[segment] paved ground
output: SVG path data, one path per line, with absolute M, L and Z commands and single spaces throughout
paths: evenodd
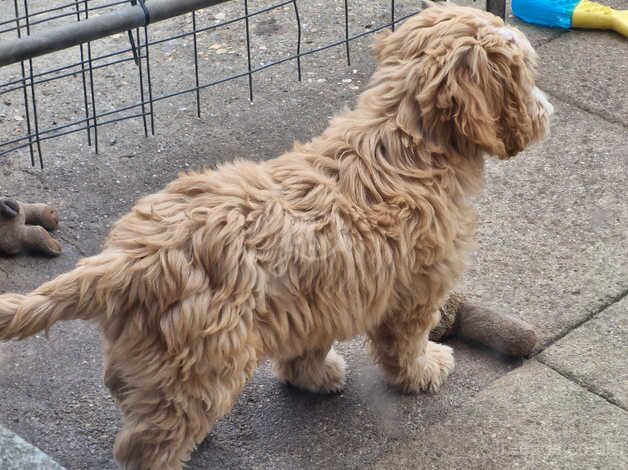
M 33 470 L 62 470 L 62 467 L 40 450 L 25 441 L 14 433 L 0 426 L 0 467 L 4 470 L 22 470 L 26 469 Z
M 611 33 L 587 32 L 560 33 L 523 26 L 540 55 L 541 84 L 557 108 L 551 139 L 509 162 L 490 162 L 486 189 L 477 204 L 481 215 L 480 246 L 473 268 L 464 279 L 464 288 L 487 306 L 513 312 L 536 326 L 540 339 L 534 358 L 524 362 L 508 360 L 455 341 L 457 369 L 438 395 L 400 396 L 386 386 L 379 371 L 370 363 L 359 339 L 339 346 L 351 368 L 345 393 L 332 398 L 293 391 L 274 382 L 266 365 L 255 374 L 232 413 L 220 423 L 195 454 L 190 464 L 191 469 L 398 468 L 628 468 L 628 389 L 626 373 L 628 266 L 627 236 L 628 208 L 624 190 L 628 185 L 628 65 L 625 40 Z M 191 99 L 162 105 L 157 137 L 147 140 L 137 136 L 139 124 L 103 130 L 103 153 L 95 156 L 76 135 L 47 145 L 47 170 L 30 170 L 25 154 L 0 161 L 0 193 L 28 200 L 49 200 L 59 206 L 63 217 L 59 235 L 66 249 L 62 257 L 52 260 L 23 257 L 0 260 L 0 291 L 26 291 L 70 268 L 81 256 L 96 253 L 111 223 L 141 195 L 157 190 L 184 168 L 197 168 L 238 157 L 267 159 L 288 148 L 294 139 L 306 139 L 320 131 L 331 113 L 352 102 L 373 68 L 364 41 L 353 46 L 353 67 L 345 68 L 340 47 L 305 61 L 305 82 L 295 83 L 292 63 L 256 78 L 256 101 L 249 105 L 244 81 L 223 85 L 204 94 L 204 118 L 193 118 Z M 47 340 L 41 335 L 23 342 L 0 345 L 0 424 L 24 437 L 69 469 L 112 469 L 111 447 L 120 416 L 100 382 L 99 335 L 87 324 L 71 322 L 56 326 Z M 286 48 L 290 31 L 267 21 L 259 27 L 260 43 Z M 372 2 L 354 19 L 361 27 L 385 15 L 382 2 Z M 324 32 L 339 25 L 331 8 L 310 21 Z M 176 64 L 163 82 L 173 81 L 184 65 Z M 236 43 L 233 31 L 214 41 Z M 120 77 L 114 74 L 109 80 L 115 88 Z

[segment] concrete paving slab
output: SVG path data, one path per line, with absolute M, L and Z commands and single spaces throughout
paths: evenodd
M 1 426 L 0 427 L 0 468 L 4 470 L 63 470 L 63 468 L 40 450 L 29 444 L 21 438 L 12 432 Z
M 595 468 L 620 469 L 628 467 L 628 445 L 625 438 L 628 428 L 628 413 L 594 394 L 573 383 L 551 369 L 534 360 L 498 380 L 440 423 L 428 428 L 409 444 L 397 448 L 372 467 L 378 470 L 394 468 L 419 469 L 475 468 L 490 469 L 515 468 L 528 469 L 588 469 Z
M 496 379 L 510 371 L 518 362 L 507 362 L 485 351 L 456 342 L 450 343 L 456 349 L 457 369 L 438 395 L 401 395 L 387 386 L 382 375 L 371 362 L 359 339 L 337 347 L 347 360 L 349 367 L 346 391 L 338 396 L 322 396 L 301 392 L 280 384 L 272 377 L 268 364 L 264 364 L 247 385 L 234 410 L 219 423 L 193 456 L 188 468 L 198 470 L 209 468 L 234 469 L 354 468 L 371 463 L 387 449 L 421 431 L 425 426 L 442 420 L 454 407 L 459 406 Z M 114 438 L 119 426 L 119 413 L 102 384 L 98 335 L 88 325 L 72 321 L 55 327 L 48 340 L 40 336 L 25 342 L 0 346 L 3 358 L 0 362 L 0 401 L 2 405 L 1 422 L 44 450 L 69 469 L 112 470 L 116 468 L 111 453 Z
M 628 67 L 626 39 L 614 32 L 589 31 L 581 30 L 569 32 L 537 48 L 540 58 L 539 64 L 542 71 L 539 86 L 552 95 L 579 106 L 612 121 L 628 126 Z M 623 8 L 628 8 L 628 3 L 624 1 Z
M 628 253 L 625 248 L 628 231 L 628 201 L 623 188 L 628 187 L 628 160 L 625 152 L 626 134 L 623 126 L 610 123 L 559 100 L 554 100 L 556 112 L 552 122 L 552 135 L 547 141 L 530 149 L 508 162 L 490 161 L 487 168 L 486 189 L 478 204 L 480 215 L 479 237 L 480 245 L 477 255 L 465 282 L 466 290 L 472 293 L 487 306 L 519 315 L 536 326 L 540 349 L 619 297 L 623 296 L 628 288 Z
M 574 330 L 537 356 L 537 359 L 564 375 L 621 407 L 628 409 L 628 370 L 627 366 L 628 348 L 628 296 L 614 304 L 586 323 Z

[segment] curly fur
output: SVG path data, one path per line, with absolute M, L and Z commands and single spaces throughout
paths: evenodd
M 182 175 L 160 192 L 144 198 L 114 225 L 101 254 L 81 260 L 74 271 L 60 276 L 27 295 L 0 295 L 0 339 L 25 338 L 61 320 L 77 318 L 94 320 L 104 332 L 105 382 L 119 403 L 124 417 L 113 453 L 124 469 L 177 469 L 220 417 L 227 413 L 260 360 L 271 357 L 279 379 L 311 391 L 334 392 L 344 385 L 344 362 L 331 348 L 333 342 L 366 333 L 372 353 L 390 382 L 404 391 L 436 390 L 454 366 L 451 348 L 428 341 L 428 333 L 438 320 L 438 310 L 463 271 L 467 254 L 473 246 L 475 215 L 468 198 L 481 188 L 485 154 L 509 158 L 546 133 L 551 107 L 534 86 L 534 52 L 523 35 L 493 16 L 473 9 L 433 7 L 408 20 L 398 31 L 378 38 L 374 47 L 380 63 L 367 90 L 360 96 L 356 106 L 333 119 L 324 134 L 275 159 L 259 163 L 238 161 L 220 166 L 217 170 Z

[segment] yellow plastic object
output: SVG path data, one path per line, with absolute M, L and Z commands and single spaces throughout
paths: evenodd
M 625 37 L 628 37 L 628 10 L 615 10 L 609 7 L 601 5 L 589 0 L 581 0 L 574 10 L 572 18 L 572 27 L 578 28 L 614 30 Z

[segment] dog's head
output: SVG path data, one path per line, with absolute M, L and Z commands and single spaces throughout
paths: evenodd
M 460 7 L 432 7 L 409 19 L 396 32 L 383 35 L 377 39 L 374 48 L 380 63 L 380 84 L 387 79 L 398 82 L 399 105 L 396 111 L 398 124 L 407 132 L 416 133 L 440 146 L 464 153 L 477 149 L 503 159 L 512 157 L 532 143 L 541 139 L 547 134 L 553 107 L 535 85 L 536 54 L 526 37 L 518 30 L 504 24 L 500 18 L 476 9 Z

